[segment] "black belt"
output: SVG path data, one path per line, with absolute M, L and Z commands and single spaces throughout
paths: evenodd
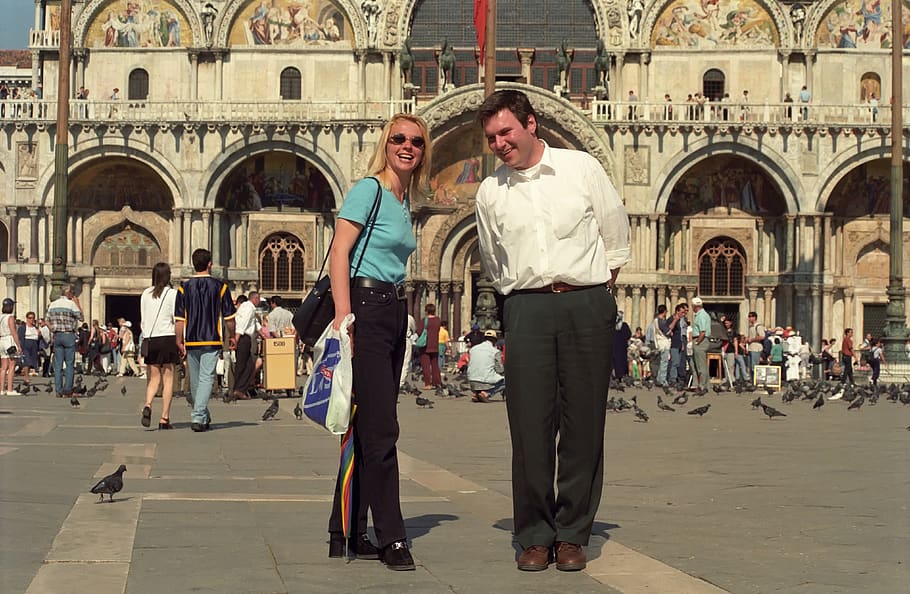
M 375 289 L 390 292 L 394 294 L 397 300 L 402 301 L 406 299 L 405 283 L 400 283 L 396 284 L 365 277 L 353 277 L 351 283 L 352 287 L 360 288 Z
M 557 282 L 541 287 L 513 290 L 512 293 L 517 294 L 544 293 L 561 293 L 587 289 L 599 286 L 604 286 L 603 283 L 595 285 L 573 285 L 561 282 Z

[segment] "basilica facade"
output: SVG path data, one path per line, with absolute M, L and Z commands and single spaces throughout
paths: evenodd
M 177 279 L 191 275 L 190 254 L 198 246 L 212 250 L 215 268 L 237 294 L 254 289 L 298 301 L 315 281 L 345 192 L 362 176 L 383 124 L 394 112 L 413 112 L 427 119 L 435 144 L 430 186 L 411 200 L 418 248 L 409 263 L 408 296 L 414 314 L 433 301 L 456 332 L 468 328 L 477 301 L 480 267 L 472 201 L 483 173 L 483 140 L 473 115 L 484 94 L 472 2 L 455 0 L 74 0 L 72 64 L 58 63 L 60 1 L 36 0 L 30 43 L 33 93 L 0 100 L 0 255 L 0 295 L 16 298 L 18 312 L 44 310 L 49 299 L 53 226 L 67 225 L 67 273 L 78 288 L 89 319 L 138 318 L 138 297 L 156 261 L 170 261 Z M 618 300 L 633 328 L 647 325 L 657 307 L 700 295 L 712 310 L 744 318 L 753 309 L 766 325 L 793 325 L 812 341 L 840 335 L 844 327 L 879 333 L 887 304 L 891 134 L 891 47 L 898 43 L 909 64 L 910 3 L 894 16 L 887 4 L 865 0 L 826 0 L 794 3 L 768 0 L 498 0 L 496 84 L 525 90 L 540 116 L 542 138 L 551 145 L 586 150 L 600 160 L 622 195 L 631 218 L 633 261 L 619 276 Z M 65 222 L 53 220 L 57 79 L 62 66 L 71 72 L 68 210 Z M 904 107 L 903 151 L 910 155 L 910 109 Z M 904 225 L 904 263 L 910 262 L 910 226 Z M 902 22 L 903 39 L 891 39 L 891 21 Z M 905 66 L 903 95 L 910 96 L 910 67 Z M 910 214 L 906 164 L 903 211 Z

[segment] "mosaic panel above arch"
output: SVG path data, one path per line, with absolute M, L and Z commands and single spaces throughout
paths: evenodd
M 301 156 L 281 151 L 273 151 L 250 156 L 234 167 L 225 179 L 218 191 L 216 206 L 231 211 L 257 211 L 265 208 L 281 206 L 314 210 L 331 209 L 335 207 L 335 199 L 328 181 L 319 169 Z
M 891 27 L 892 19 L 891 2 L 876 0 L 841 0 L 835 2 L 823 12 L 815 32 L 815 43 L 818 48 L 859 49 L 884 49 L 891 48 L 893 44 Z M 903 36 L 901 43 L 904 49 L 910 49 L 910 4 L 903 3 L 901 16 Z
M 650 47 L 671 47 L 693 49 L 760 47 L 779 47 L 781 38 L 775 19 L 763 5 L 755 0 L 673 0 L 660 12 L 651 31 Z
M 150 49 L 158 48 L 192 47 L 194 43 L 194 27 L 187 17 L 187 7 L 182 7 L 172 0 L 110 0 L 87 7 L 83 14 L 92 14 L 91 19 L 85 28 L 73 27 L 84 32 L 80 46 L 91 48 Z
M 353 47 L 354 32 L 350 21 L 342 8 L 327 0 L 251 0 L 235 12 L 227 37 L 227 43 L 231 46 L 319 47 L 332 46 Z
M 834 188 L 825 206 L 825 212 L 831 212 L 836 216 L 848 218 L 857 218 L 873 215 L 887 215 L 890 211 L 890 159 L 879 159 L 859 165 L 844 176 Z M 910 180 L 907 168 L 909 162 L 904 162 L 903 207 L 905 218 L 910 217 Z
M 158 174 L 146 165 L 124 157 L 110 157 L 89 162 L 72 173 L 68 188 L 68 200 L 70 208 L 97 211 L 119 211 L 126 206 L 135 211 L 172 211 L 174 207 L 174 199 L 170 190 Z
M 717 212 L 717 208 L 727 213 L 737 211 L 749 214 L 758 214 L 768 216 L 778 216 L 787 212 L 787 206 L 777 186 L 760 166 L 745 158 L 733 155 L 720 155 L 697 163 L 675 184 L 667 203 L 667 213 L 676 216 L 684 216 L 702 212 Z

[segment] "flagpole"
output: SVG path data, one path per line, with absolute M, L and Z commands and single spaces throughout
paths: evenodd
M 484 94 L 486 98 L 495 92 L 496 72 L 496 0 L 487 0 L 486 5 L 486 23 L 484 39 L 484 46 L 485 50 L 484 61 L 484 70 L 485 74 L 484 83 Z

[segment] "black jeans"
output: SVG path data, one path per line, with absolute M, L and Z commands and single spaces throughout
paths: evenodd
M 407 539 L 400 506 L 399 489 L 399 474 L 396 445 L 399 434 L 397 403 L 399 380 L 405 352 L 405 341 L 407 322 L 406 301 L 397 299 L 393 291 L 369 288 L 351 287 L 351 307 L 356 319 L 354 326 L 353 400 L 357 407 L 354 423 L 354 465 L 352 495 L 352 509 L 356 515 L 352 529 L 352 534 L 365 533 L 367 529 L 367 509 L 372 510 L 374 528 L 380 548 L 397 541 Z M 342 532 L 342 520 L 340 510 L 340 475 L 336 483 L 332 514 L 329 521 L 329 532 Z
M 855 384 L 853 372 L 853 357 L 849 355 L 843 355 L 842 353 L 841 358 L 842 375 L 840 381 L 843 383 L 848 381 L 851 385 Z

